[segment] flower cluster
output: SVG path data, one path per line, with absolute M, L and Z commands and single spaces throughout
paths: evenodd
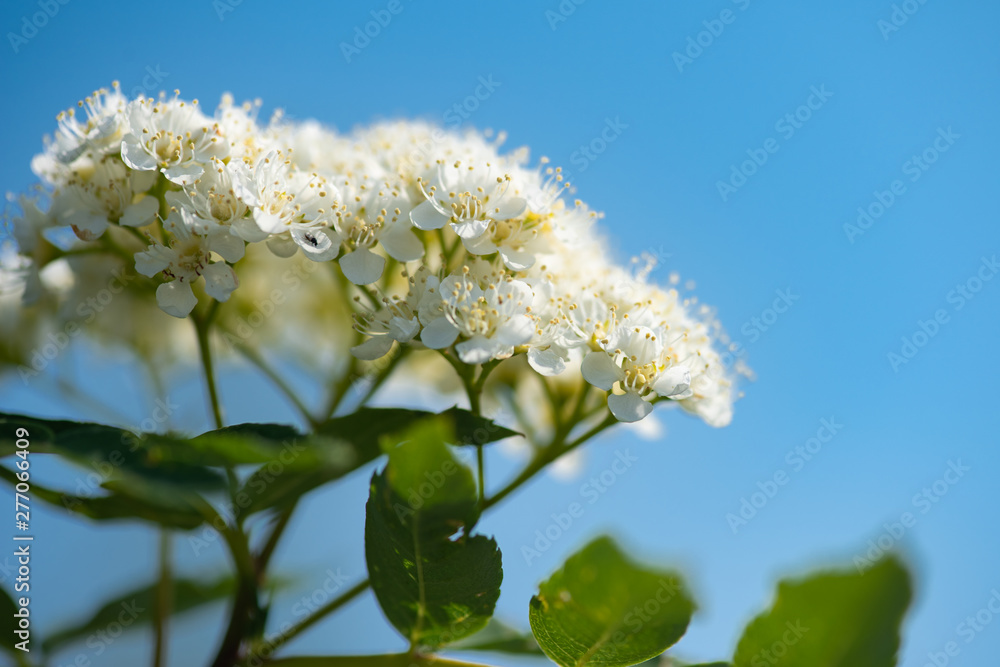
M 13 229 L 29 275 L 45 268 L 46 256 L 38 249 L 62 227 L 73 231 L 70 253 L 92 246 L 122 251 L 118 238 L 141 239 L 142 249 L 125 251 L 137 273 L 152 280 L 159 308 L 175 318 L 186 318 L 204 301 L 226 302 L 237 287 L 249 245 L 263 244 L 277 257 L 301 256 L 336 268 L 344 291 L 353 293 L 354 326 L 365 340 L 351 349 L 359 359 L 376 360 L 401 344 L 441 350 L 465 364 L 480 365 L 522 354 L 538 375 L 576 374 L 607 393 L 610 410 L 620 421 L 637 421 L 651 412 L 654 401 L 670 399 L 714 425 L 729 423 L 734 397 L 731 374 L 721 358 L 719 329 L 706 308 L 610 260 L 593 222 L 601 217 L 579 201 L 567 202 L 568 182 L 544 158 L 531 167 L 526 149 L 501 154 L 502 135 L 450 132 L 419 122 L 383 123 L 344 135 L 311 122 L 290 123 L 277 114 L 266 124 L 257 121 L 257 104 L 236 105 L 227 97 L 211 116 L 196 102 L 174 97 L 126 99 L 116 87 L 98 91 L 58 118 L 58 128 L 32 166 L 47 187 L 48 208 L 25 196 Z

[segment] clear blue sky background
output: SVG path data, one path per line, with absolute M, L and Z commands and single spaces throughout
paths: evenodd
M 1 188 L 17 192 L 34 182 L 28 165 L 59 109 L 116 78 L 127 92 L 142 84 L 148 68 L 165 77 L 155 85 L 212 103 L 225 91 L 344 129 L 381 118 L 416 117 L 438 120 L 489 75 L 500 84 L 468 122 L 509 131 L 511 147 L 526 144 L 568 168 L 582 198 L 608 214 L 604 222 L 623 258 L 649 249 L 667 255 L 659 280 L 673 270 L 697 282 L 698 296 L 715 307 L 756 373 L 731 427 L 716 431 L 678 413 L 662 414 L 669 434 L 660 442 L 642 442 L 623 429 L 588 447 L 584 477 L 600 472 L 627 446 L 641 461 L 530 567 L 518 551 L 579 495 L 579 482 L 539 481 L 483 521 L 483 530 L 495 533 L 505 554 L 505 586 L 497 613 L 523 629 L 535 584 L 592 535 L 610 529 L 640 557 L 677 565 L 689 575 L 702 607 L 678 654 L 701 659 L 729 657 L 744 623 L 767 604 L 776 578 L 824 564 L 846 564 L 905 511 L 918 518 L 900 542 L 919 572 L 918 595 L 906 629 L 902 664 L 917 666 L 951 640 L 962 648 L 953 665 L 987 665 L 1000 653 L 1000 618 L 965 643 L 955 626 L 984 607 L 1000 580 L 1000 533 L 996 531 L 998 397 L 1000 278 L 985 283 L 960 309 L 951 290 L 975 277 L 983 259 L 1000 252 L 997 210 L 1000 4 L 963 0 L 929 0 L 896 31 L 884 33 L 877 23 L 893 15 L 892 1 L 586 2 L 553 28 L 545 12 L 558 10 L 557 0 L 495 4 L 401 0 L 403 9 L 349 64 L 338 47 L 387 2 L 321 3 L 244 1 L 220 18 L 210 0 L 153 4 L 71 0 L 15 54 L 6 35 L 0 47 L 3 87 Z M 38 514 L 37 621 L 40 631 L 85 613 L 79 601 L 96 602 L 153 573 L 154 536 L 129 525 L 97 529 L 46 511 Z M 300 576 L 298 595 L 320 584 L 328 567 L 358 579 L 365 573 L 360 543 L 367 470 L 340 488 L 317 494 L 298 516 L 277 563 Z M 295 642 L 293 652 L 373 652 L 400 646 L 369 595 Z M 221 631 L 221 609 L 186 617 L 178 624 L 171 665 L 206 653 Z M 791 481 L 734 535 L 725 517 L 780 469 Z M 94 417 L 23 389 L 16 378 L 0 387 L 3 408 Z M 146 661 L 148 636 L 139 632 L 97 659 L 83 645 L 58 656 L 67 665 L 80 650 L 102 665 L 131 665 Z M 909 362 L 894 370 L 887 357 L 941 308 L 949 319 Z M 772 137 L 778 150 L 725 201 L 716 184 Z M 850 241 L 844 227 L 898 178 L 906 189 L 864 233 Z M 844 426 L 800 471 L 786 461 L 786 453 L 813 437 L 825 417 Z M 959 460 L 972 469 L 924 514 L 912 499 Z M 680 72 L 674 57 L 726 8 L 731 23 Z M 222 385 L 232 420 L 261 418 L 246 383 L 233 378 Z M 609 117 L 628 127 L 583 171 L 573 153 L 599 135 Z M 184 538 L 176 544 L 181 570 L 194 573 L 225 566 L 221 548 L 197 558 Z M 775 123 L 807 102 L 814 86 L 833 94 L 793 132 Z M 958 138 L 914 181 L 911 161 L 949 128 Z M 18 31 L 37 3 L 10 0 L 0 8 L 1 32 Z M 799 299 L 774 321 L 768 312 L 781 289 Z M 121 376 L 101 376 L 110 396 L 126 394 Z M 496 457 L 494 479 L 512 464 Z M 125 405 L 138 422 L 149 409 Z M 755 331 L 754 317 L 773 323 Z

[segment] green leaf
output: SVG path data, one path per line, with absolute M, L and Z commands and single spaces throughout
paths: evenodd
M 855 571 L 832 572 L 817 574 L 803 580 L 790 580 L 779 583 L 777 597 L 771 610 L 760 615 L 748 625 L 738 645 L 733 663 L 737 667 L 753 667 L 765 663 L 773 667 L 893 667 L 900 644 L 900 625 L 912 598 L 910 575 L 900 561 L 893 556 L 880 561 L 862 574 Z
M 439 414 L 452 421 L 457 440 L 451 444 L 462 445 L 481 446 L 510 437 L 521 436 L 518 432 L 503 427 L 490 420 L 475 414 L 468 410 L 454 406 Z
M 106 495 L 89 497 L 56 491 L 32 482 L 31 487 L 31 497 L 96 520 L 111 520 L 138 519 L 157 523 L 165 527 L 186 530 L 195 528 L 202 524 L 204 518 L 198 507 L 199 502 L 204 503 L 194 492 L 181 492 L 176 489 L 148 482 L 117 480 L 103 483 L 100 488 L 111 492 Z M 15 473 L 0 465 L 0 478 L 14 485 L 18 482 Z
M 349 441 L 356 446 L 377 445 L 379 440 L 386 434 L 401 432 L 416 422 L 432 417 L 434 413 L 417 410 L 398 408 L 382 408 L 362 407 L 354 413 L 327 421 L 317 429 L 318 433 L 339 437 Z M 477 416 L 467 410 L 455 406 L 437 415 L 450 424 L 456 440 L 451 444 L 468 444 L 483 445 L 520 434 L 496 424 L 491 420 Z
M 130 591 L 103 605 L 84 620 L 57 631 L 46 638 L 42 643 L 43 651 L 50 653 L 73 641 L 95 633 L 116 624 L 126 630 L 134 630 L 151 624 L 157 599 L 156 594 L 158 584 L 154 584 Z M 228 597 L 234 589 L 234 581 L 230 576 L 209 582 L 181 579 L 172 581 L 171 610 L 173 614 L 180 614 Z
M 413 425 L 435 417 L 434 413 L 409 409 L 364 407 L 353 413 L 328 420 L 305 443 L 308 447 L 328 450 L 328 454 L 316 461 L 308 457 L 297 458 L 294 462 L 273 461 L 255 471 L 245 483 L 242 492 L 250 499 L 246 512 L 250 514 L 270 509 L 279 509 L 290 506 L 307 493 L 325 484 L 335 481 L 374 460 L 384 452 L 381 445 L 384 438 L 400 433 Z M 437 416 L 444 425 L 451 424 L 450 441 L 462 444 L 473 443 L 484 444 L 519 434 L 463 409 L 453 407 Z
M 471 637 L 450 645 L 448 649 L 458 651 L 483 651 L 530 655 L 543 655 L 543 653 L 532 635 L 520 632 L 493 618 L 485 628 Z
M 554 661 L 564 667 L 580 667 L 591 664 L 606 667 L 634 665 L 659 655 L 683 636 L 695 607 L 678 575 L 672 572 L 642 568 L 629 561 L 610 538 L 600 537 L 567 560 L 562 568 L 540 585 L 539 593 L 531 599 L 529 618 L 532 630 L 543 651 Z
M 141 437 L 125 429 L 93 423 L 35 419 L 30 417 L 0 413 L 0 457 L 12 455 L 16 451 L 15 440 L 16 429 L 20 427 L 28 429 L 31 453 L 57 454 L 80 465 L 104 479 L 111 479 L 126 473 L 187 489 L 222 490 L 226 488 L 226 479 L 218 472 L 210 469 L 201 463 L 168 456 L 169 451 L 182 451 L 191 446 L 186 441 L 169 436 L 151 434 Z
M 436 418 L 416 424 L 397 436 L 382 439 L 390 457 L 386 470 L 373 476 L 366 512 L 365 544 L 367 564 L 373 590 L 388 620 L 415 646 L 435 648 L 470 635 L 485 626 L 494 611 L 502 579 L 501 554 L 493 538 L 469 534 L 479 516 L 477 490 L 471 471 L 455 459 L 445 442 L 452 433 L 448 419 Z

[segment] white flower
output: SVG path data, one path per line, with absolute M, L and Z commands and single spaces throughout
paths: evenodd
M 178 192 L 168 191 L 165 196 L 173 216 L 183 211 L 187 212 L 186 223 L 194 229 L 206 230 L 214 226 L 228 227 L 236 235 L 248 242 L 257 242 L 266 239 L 268 234 L 260 230 L 251 217 L 251 207 L 237 194 L 251 192 L 252 177 L 246 164 L 238 159 L 225 163 L 214 157 L 204 175 L 193 184 Z M 170 217 L 171 224 L 176 222 L 177 217 Z
M 131 168 L 140 171 L 161 171 L 168 180 L 179 185 L 189 185 L 202 175 L 206 166 L 213 157 L 222 158 L 228 156 L 228 144 L 219 127 L 203 115 L 198 108 L 197 101 L 190 103 L 177 99 L 156 102 L 148 98 L 141 98 L 129 103 L 126 112 L 130 132 L 124 136 L 121 147 L 122 160 Z
M 421 267 L 414 275 L 408 277 L 409 290 L 405 298 L 383 298 L 381 308 L 376 311 L 356 315 L 355 328 L 362 333 L 372 336 L 368 340 L 351 348 L 352 354 L 361 360 L 374 360 L 382 357 L 389 352 L 394 341 L 404 344 L 414 339 L 420 331 L 421 326 L 418 318 L 419 306 L 427 294 L 435 294 L 440 282 L 438 278 L 429 274 L 425 267 Z
M 65 186 L 53 194 L 52 212 L 64 223 L 71 226 L 77 237 L 84 241 L 92 241 L 100 237 L 111 223 L 131 227 L 142 227 L 153 221 L 157 214 L 159 203 L 156 198 L 145 194 L 155 181 L 155 174 L 147 172 L 132 172 L 116 159 L 103 159 L 92 169 L 70 178 Z
M 127 100 L 120 92 L 118 83 L 114 82 L 111 92 L 103 88 L 96 91 L 78 103 L 77 107 L 83 110 L 85 118 L 81 119 L 72 107 L 56 116 L 59 126 L 48 149 L 56 160 L 64 164 L 70 164 L 88 150 L 92 151 L 98 158 L 110 152 L 116 152 L 120 144 L 125 123 L 124 114 Z
M 205 290 L 208 295 L 220 302 L 226 301 L 239 284 L 236 275 L 227 262 L 235 262 L 242 258 L 244 251 L 243 241 L 232 235 L 224 228 L 216 228 L 205 236 L 192 233 L 185 224 L 171 226 L 175 238 L 169 246 L 158 243 L 135 255 L 137 272 L 150 278 L 160 273 L 173 280 L 160 285 L 156 293 L 158 305 L 167 313 L 178 318 L 186 317 L 197 304 L 197 299 L 192 290 L 192 283 L 200 277 L 205 278 Z M 216 262 L 211 261 L 211 252 L 219 254 L 226 262 Z
M 663 359 L 664 345 L 655 332 L 648 327 L 632 325 L 626 322 L 617 326 L 605 340 L 601 342 L 602 350 L 592 351 L 584 358 L 581 370 L 586 381 L 599 388 L 611 392 L 608 397 L 608 404 L 611 411 L 618 420 L 628 422 L 639 421 L 652 411 L 651 401 L 658 396 L 680 399 L 690 397 L 691 373 L 683 366 L 666 366 Z
M 346 277 L 354 284 L 365 285 L 376 282 L 382 275 L 385 265 L 385 258 L 373 252 L 372 248 L 378 243 L 389 256 L 401 262 L 415 261 L 424 255 L 424 247 L 420 240 L 413 232 L 409 218 L 410 205 L 403 192 L 403 188 L 389 183 L 363 183 L 357 186 L 346 180 L 341 186 L 343 204 L 337 212 L 335 225 L 347 251 L 338 261 Z
M 455 346 L 460 358 L 466 364 L 481 364 L 493 359 L 501 359 L 513 355 L 515 347 L 528 343 L 536 329 L 534 319 L 529 315 L 532 296 L 531 288 L 525 283 L 499 275 L 483 289 L 471 273 L 467 271 L 460 274 L 453 274 L 444 279 L 437 291 L 440 307 L 440 315 L 427 321 L 421 320 L 424 325 L 420 340 L 429 348 L 442 349 L 451 346 L 461 335 L 464 339 Z
M 306 257 L 314 261 L 327 261 L 335 258 L 339 252 L 339 238 L 331 226 L 339 197 L 337 189 L 319 174 L 302 172 L 293 168 L 291 162 L 272 150 L 255 165 L 252 182 L 246 183 L 234 183 L 236 194 L 253 209 L 253 218 L 258 229 L 268 236 L 268 246 L 277 256 L 290 257 L 301 247 Z
M 527 209 L 527 203 L 524 198 L 514 195 L 507 196 L 510 188 L 510 176 L 492 176 L 489 162 L 478 170 L 475 166 L 463 167 L 461 161 L 457 161 L 449 168 L 439 161 L 437 178 L 428 184 L 418 178 L 421 191 L 427 199 L 411 210 L 410 217 L 415 227 L 425 230 L 437 230 L 450 223 L 457 235 L 463 239 L 474 239 L 484 234 L 492 222 L 512 220 L 521 216 Z

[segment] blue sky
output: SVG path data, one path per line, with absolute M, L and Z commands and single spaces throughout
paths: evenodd
M 907 624 L 902 665 L 920 665 L 951 640 L 960 644 L 956 665 L 983 665 L 1000 653 L 1000 618 L 967 639 L 956 627 L 984 607 L 1000 584 L 1000 536 L 995 529 L 1000 351 L 995 344 L 1000 285 L 994 259 L 1000 251 L 997 211 L 1000 5 L 966 0 L 886 1 L 809 3 L 780 0 L 606 3 L 547 0 L 489 4 L 400 0 L 387 25 L 358 52 L 340 47 L 390 2 L 323 3 L 202 0 L 161 5 L 51 0 L 58 11 L 33 33 L 23 22 L 42 10 L 38 2 L 9 1 L 0 8 L 0 63 L 7 102 L 0 107 L 2 189 L 19 191 L 34 183 L 28 164 L 59 109 L 117 78 L 125 91 L 174 89 L 209 104 L 225 91 L 344 129 L 383 118 L 420 117 L 447 124 L 484 79 L 494 89 L 463 122 L 508 131 L 510 147 L 525 145 L 567 167 L 580 197 L 607 214 L 603 224 L 622 259 L 647 250 L 665 257 L 658 280 L 676 269 L 717 312 L 755 372 L 730 428 L 716 431 L 678 413 L 662 413 L 667 437 L 649 443 L 622 429 L 588 446 L 583 480 L 534 482 L 481 524 L 505 549 L 505 586 L 497 613 L 522 628 L 534 585 L 591 536 L 610 529 L 639 557 L 675 565 L 688 573 L 703 610 L 680 646 L 680 656 L 702 659 L 729 657 L 745 621 L 767 604 L 776 578 L 821 565 L 847 564 L 907 511 L 916 519 L 898 542 L 919 572 L 918 597 Z M 153 572 L 154 536 L 129 526 L 96 529 L 45 511 L 38 519 L 45 541 L 38 558 L 38 625 L 51 628 L 72 615 L 64 600 L 100 599 Z M 298 516 L 277 564 L 307 575 L 303 590 L 322 583 L 327 567 L 363 577 L 360 538 L 367 472 L 314 497 Z M 369 596 L 304 636 L 293 651 L 373 652 L 398 646 Z M 528 565 L 518 551 L 574 500 L 584 479 L 605 470 L 625 448 L 641 460 L 539 558 Z M 172 665 L 206 652 L 222 623 L 218 611 L 181 620 Z M 24 390 L 16 378 L 0 385 L 2 407 L 48 414 L 85 413 Z M 789 481 L 735 533 L 726 517 L 782 471 Z M 256 416 L 246 400 L 262 384 L 236 377 L 222 384 L 234 419 Z M 197 572 L 226 564 L 220 548 L 196 558 L 184 537 L 176 544 L 181 569 Z M 114 665 L 146 656 L 142 633 L 113 645 Z M 824 421 L 837 423 L 836 433 L 807 461 L 793 451 L 817 435 Z M 128 395 L 123 375 L 100 374 L 107 395 Z M 513 465 L 496 455 L 494 479 Z M 58 657 L 68 664 L 83 646 Z

